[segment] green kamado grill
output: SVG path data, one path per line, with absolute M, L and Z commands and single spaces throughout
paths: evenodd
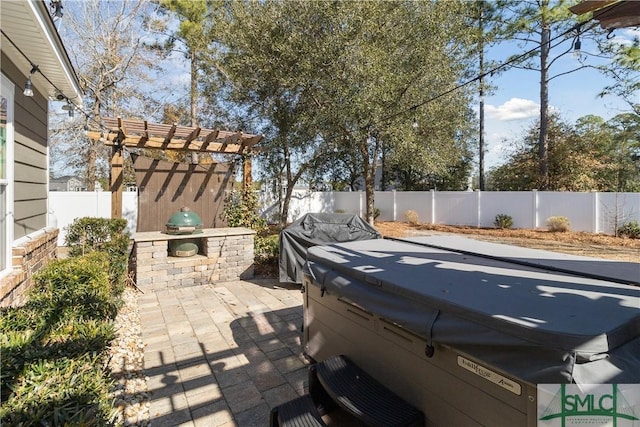
M 166 233 L 172 235 L 189 235 L 202 233 L 202 220 L 196 213 L 191 211 L 188 207 L 184 207 L 170 217 L 166 225 Z M 189 257 L 197 254 L 199 249 L 198 245 L 200 238 L 169 240 L 169 250 L 171 256 L 182 257 Z

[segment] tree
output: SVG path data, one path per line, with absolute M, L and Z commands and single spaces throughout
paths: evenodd
M 637 36 L 632 42 L 628 44 L 608 41 L 600 44 L 601 50 L 607 55 L 612 55 L 613 59 L 612 63 L 599 67 L 604 74 L 612 78 L 613 83 L 605 87 L 600 94 L 602 96 L 613 94 L 618 96 L 626 102 L 634 113 L 640 117 L 640 40 Z
M 212 22 L 209 7 L 209 2 L 205 0 L 154 0 L 166 11 L 170 11 L 170 16 L 178 18 L 179 24 L 178 28 L 174 33 L 169 30 L 171 21 L 153 20 L 153 27 L 157 33 L 161 34 L 164 39 L 164 43 L 155 42 L 148 45 L 162 55 L 167 55 L 174 51 L 182 53 L 189 61 L 190 87 L 189 91 L 190 107 L 190 125 L 194 127 L 198 125 L 198 104 L 200 91 L 198 86 L 200 73 L 202 69 L 202 57 L 211 47 L 210 35 Z M 177 42 L 181 42 L 184 50 L 176 46 Z
M 625 113 L 615 116 L 606 123 L 613 130 L 613 145 L 609 155 L 610 161 L 607 163 L 612 167 L 613 177 L 608 180 L 609 184 L 609 191 L 626 192 L 636 192 L 640 191 L 640 115 L 632 113 Z
M 538 181 L 536 187 L 542 190 L 550 189 L 549 152 L 550 147 L 549 130 L 550 113 L 549 108 L 549 85 L 550 81 L 564 75 L 575 72 L 588 66 L 581 62 L 573 69 L 552 74 L 552 66 L 562 57 L 570 53 L 573 49 L 573 44 L 569 45 L 562 43 L 568 35 L 577 34 L 578 28 L 573 16 L 567 8 L 573 4 L 568 0 L 509 0 L 501 3 L 507 12 L 514 18 L 506 29 L 513 39 L 519 41 L 522 48 L 534 47 L 528 54 L 523 56 L 517 67 L 538 72 L 540 79 L 540 114 L 539 119 L 540 131 L 538 135 Z
M 619 115 L 607 122 L 600 117 L 591 115 L 579 118 L 574 126 L 562 121 L 558 115 L 551 115 L 549 126 L 549 189 L 556 191 L 636 191 L 640 186 L 640 151 L 639 134 L 640 124 L 636 115 L 627 113 Z M 534 123 L 505 163 L 490 172 L 490 180 L 491 188 L 497 190 L 523 191 L 536 188 L 537 180 L 537 161 L 539 124 Z
M 485 58 L 485 49 L 495 43 L 499 39 L 503 24 L 503 18 L 501 12 L 496 3 L 483 0 L 475 0 L 470 7 L 470 26 L 476 29 L 475 40 L 475 48 L 478 61 L 477 71 L 479 76 L 478 83 L 479 115 L 478 140 L 478 181 L 479 189 L 483 191 L 485 186 L 484 161 L 485 148 L 484 139 L 484 96 L 493 89 L 486 82 L 486 76 L 487 70 L 491 68 Z
M 145 111 L 156 109 L 157 104 L 150 92 L 145 90 L 145 81 L 149 81 L 148 71 L 154 68 L 154 63 L 143 53 L 142 42 L 145 33 L 140 30 L 140 17 L 149 5 L 144 0 L 123 2 L 115 1 L 89 0 L 65 4 L 65 14 L 59 30 L 74 64 L 85 96 L 85 117 L 76 116 L 75 120 L 59 124 L 52 136 L 52 158 L 84 174 L 88 188 L 93 189 L 97 178 L 106 174 L 109 152 L 101 142 L 89 140 L 82 132 L 84 126 L 99 127 L 102 116 L 140 116 Z
M 217 61 L 218 77 L 227 81 L 228 99 L 240 104 L 248 114 L 259 113 L 273 137 L 266 148 L 283 163 L 283 167 L 270 169 L 284 175 L 288 189 L 318 165 L 348 157 L 364 179 L 367 202 L 367 221 L 374 222 L 374 177 L 383 144 L 387 144 L 397 163 L 405 159 L 424 169 L 445 170 L 443 164 L 454 155 L 444 155 L 460 146 L 453 140 L 467 133 L 458 131 L 467 125 L 469 98 L 467 90 L 460 90 L 426 103 L 422 101 L 441 93 L 443 88 L 454 88 L 464 72 L 469 44 L 460 13 L 467 5 L 462 1 L 433 2 L 231 2 L 216 19 L 219 25 L 220 56 Z M 428 134 L 427 128 L 447 125 L 442 132 Z M 411 125 L 414 118 L 421 122 L 421 131 L 416 132 Z M 413 154 L 399 148 L 402 144 L 413 147 Z

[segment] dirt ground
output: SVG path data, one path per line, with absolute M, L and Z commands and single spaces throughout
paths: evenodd
M 571 254 L 634 262 L 640 262 L 640 239 L 621 238 L 607 235 L 582 232 L 551 232 L 541 229 L 514 229 L 508 230 L 455 226 L 416 224 L 410 224 L 403 222 L 377 222 L 375 226 L 384 236 L 395 237 L 404 237 L 416 235 L 453 233 L 480 240 Z

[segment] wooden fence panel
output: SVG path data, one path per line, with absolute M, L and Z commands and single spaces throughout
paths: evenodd
M 137 232 L 164 231 L 168 219 L 183 207 L 188 207 L 202 218 L 204 228 L 212 228 L 225 227 L 227 223 L 221 218 L 224 202 L 225 192 L 232 189 L 234 179 L 233 168 L 227 164 L 219 163 L 208 165 L 197 165 L 171 162 L 139 156 L 135 159 L 136 181 L 139 190 L 138 199 Z

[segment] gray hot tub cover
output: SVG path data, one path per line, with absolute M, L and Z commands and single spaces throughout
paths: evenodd
M 308 248 L 315 245 L 346 242 L 361 240 L 377 239 L 381 237 L 380 233 L 368 223 L 358 216 L 353 214 L 325 213 L 308 213 L 280 232 L 279 260 L 279 282 L 285 282 L 302 283 L 302 276 Z
M 442 344 L 449 346 L 533 384 L 548 383 L 640 383 L 640 288 L 562 273 L 553 273 L 541 268 L 523 266 L 402 242 L 376 240 L 313 247 L 309 249 L 307 268 L 315 286 L 319 286 L 323 291 L 354 303 L 423 337 L 428 345 Z

